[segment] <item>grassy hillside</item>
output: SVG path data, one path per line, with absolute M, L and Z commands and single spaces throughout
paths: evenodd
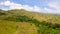
M 14 22 L 10 21 L 0 20 L 0 34 L 37 34 L 37 29 L 34 24 L 26 23 L 28 22 Z
M 0 10 L 0 34 L 60 34 L 60 15 L 49 14 L 45 14 L 41 13 L 31 12 L 21 9 L 22 10 L 10 10 L 6 11 Z
M 52 14 L 45 14 L 39 13 L 28 11 L 22 9 L 20 10 L 9 10 L 9 15 L 10 15 L 14 14 L 12 15 L 20 15 L 24 16 L 24 15 L 29 17 L 30 18 L 34 18 L 40 21 L 44 21 L 54 23 L 52 22 L 56 23 L 60 23 L 60 15 L 54 14 L 56 15 Z M 10 13 L 11 13 L 11 14 L 10 14 Z

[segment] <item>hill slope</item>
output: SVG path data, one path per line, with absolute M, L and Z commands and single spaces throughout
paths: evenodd
M 33 12 L 30 12 L 22 9 L 20 10 L 10 10 L 6 11 L 0 10 L 0 34 L 60 34 L 60 15 L 49 14 L 45 14 Z
M 20 10 L 10 10 L 7 12 L 5 13 L 9 16 L 13 16 L 11 17 L 15 16 L 19 16 L 17 15 L 25 16 L 23 15 L 30 17 L 28 18 L 33 18 L 39 20 L 40 21 L 44 21 L 54 23 L 52 22 L 56 23 L 60 23 L 60 15 L 54 14 L 47 14 L 39 13 L 28 11 L 22 9 Z

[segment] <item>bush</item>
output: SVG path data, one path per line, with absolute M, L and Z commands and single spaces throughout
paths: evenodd
M 24 21 L 25 22 L 29 22 L 33 19 L 26 17 L 28 16 L 16 16 L 16 18 L 12 17 L 8 17 L 3 20 L 15 21 L 20 22 L 18 21 L 22 22 Z
M 22 21 L 27 22 L 31 21 L 31 19 L 26 16 L 17 16 L 16 19 L 16 21 L 19 21 L 24 22 Z

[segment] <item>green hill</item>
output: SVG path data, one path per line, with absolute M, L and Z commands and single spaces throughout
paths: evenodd
M 19 10 L 18 9 L 14 10 L 10 10 L 6 11 L 0 10 L 0 34 L 60 34 L 60 15 L 54 14 L 47 14 L 39 13 L 30 11 L 22 10 L 24 9 Z

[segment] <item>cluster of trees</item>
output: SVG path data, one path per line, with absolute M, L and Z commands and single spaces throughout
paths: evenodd
M 60 25 L 58 24 L 54 24 L 44 21 L 41 22 L 35 19 L 27 17 L 28 16 L 16 16 L 16 18 L 12 17 L 8 17 L 3 20 L 6 20 L 19 22 L 29 22 L 33 23 L 37 26 L 39 27 L 39 25 L 43 25 L 48 27 L 49 28 L 54 28 L 52 29 L 60 28 Z

